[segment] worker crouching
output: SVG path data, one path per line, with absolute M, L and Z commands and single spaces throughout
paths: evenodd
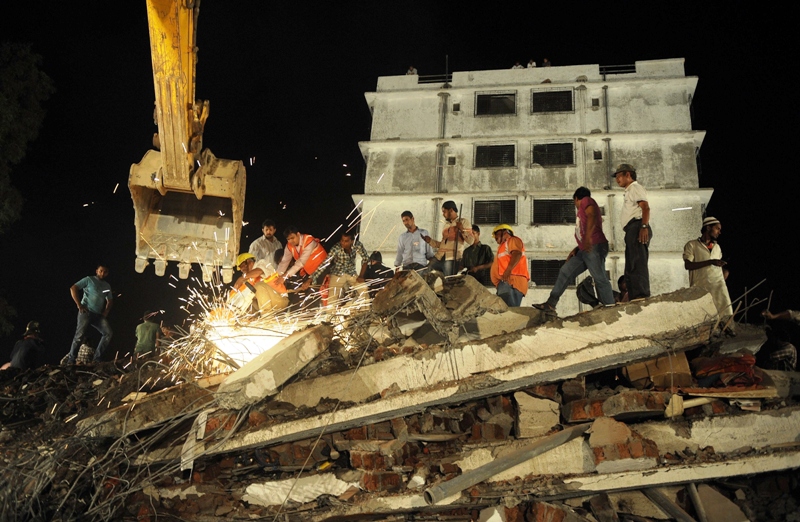
M 234 284 L 230 295 L 229 304 L 245 313 L 253 313 L 258 312 L 262 314 L 281 311 L 288 307 L 289 302 L 286 289 L 271 264 L 264 260 L 256 260 L 254 254 L 244 253 L 238 256 L 237 265 L 242 274 Z M 254 301 L 257 307 L 255 310 L 253 306 Z

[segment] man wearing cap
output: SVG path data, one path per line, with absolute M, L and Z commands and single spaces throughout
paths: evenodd
M 109 272 L 108 268 L 103 264 L 97 266 L 95 275 L 85 277 L 70 287 L 70 293 L 79 311 L 76 330 L 67 360 L 68 364 L 74 364 L 86 330 L 90 325 L 100 332 L 101 337 L 94 355 L 94 362 L 101 361 L 106 348 L 112 338 L 113 332 L 107 319 L 108 314 L 113 304 L 113 298 L 110 285 L 105 280 Z
M 237 266 L 242 274 L 234 284 L 231 293 L 231 304 L 248 312 L 253 298 L 255 298 L 260 312 L 277 311 L 285 309 L 289 303 L 286 290 L 271 263 L 264 259 L 256 260 L 254 255 L 248 252 L 240 254 L 237 259 Z
M 508 224 L 502 224 L 495 227 L 493 231 L 494 238 L 499 246 L 490 271 L 491 280 L 497 289 L 497 294 L 507 305 L 516 307 L 520 306 L 522 299 L 526 295 L 530 278 L 527 259 L 522 241 L 514 235 L 513 229 Z
M 638 183 L 636 171 L 632 165 L 623 163 L 618 166 L 613 175 L 618 185 L 625 189 L 623 203 L 620 216 L 624 232 L 625 252 L 625 277 L 630 299 L 650 297 L 649 271 L 648 267 L 649 251 L 649 244 L 652 238 L 652 230 L 650 226 L 650 209 L 647 197 L 647 193 L 643 186 Z
M 411 211 L 405 210 L 401 215 L 401 219 L 406 231 L 399 236 L 395 264 L 396 267 L 400 267 L 404 270 L 416 270 L 420 271 L 426 268 L 430 259 L 434 257 L 434 253 L 432 247 L 422 238 L 429 235 L 428 230 L 417 227 L 415 223 L 415 219 Z
M 435 260 L 430 266 L 431 270 L 439 270 L 446 276 L 452 275 L 461 268 L 455 266 L 461 261 L 464 249 L 468 246 L 473 244 L 474 240 L 469 220 L 458 216 L 458 209 L 454 201 L 448 200 L 443 203 L 441 210 L 446 222 L 443 231 L 441 241 L 434 240 L 428 236 L 422 236 L 423 240 L 436 249 Z
M 727 264 L 722 259 L 721 248 L 717 242 L 721 231 L 721 222 L 713 217 L 706 217 L 703 221 L 700 237 L 685 243 L 683 257 L 685 269 L 688 270 L 690 286 L 696 286 L 706 289 L 712 296 L 719 315 L 723 322 L 733 314 L 729 293 L 725 282 L 727 274 L 723 268 Z
M 577 212 L 575 238 L 578 245 L 570 252 L 565 263 L 561 268 L 548 300 L 544 303 L 532 305 L 537 309 L 549 311 L 554 311 L 561 296 L 569 284 L 579 275 L 588 269 L 590 274 L 594 281 L 600 303 L 606 306 L 612 306 L 614 302 L 613 291 L 609 280 L 605 272 L 605 261 L 608 251 L 608 242 L 602 230 L 602 218 L 600 210 L 589 189 L 585 187 L 579 187 L 572 196 Z
M 8 366 L 4 365 L 3 370 L 7 367 L 16 368 L 23 370 L 39 367 L 45 354 L 44 343 L 40 336 L 40 327 L 38 321 L 30 321 L 27 325 L 23 338 L 16 343 L 11 354 L 11 360 Z

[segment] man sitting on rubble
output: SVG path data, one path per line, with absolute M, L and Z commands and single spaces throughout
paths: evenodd
M 521 240 L 515 236 L 512 228 L 506 224 L 502 224 L 495 227 L 493 231 L 494 238 L 499 246 L 490 273 L 492 282 L 497 288 L 496 294 L 509 306 L 518 307 L 526 294 L 530 278 L 524 246 Z
M 721 249 L 717 241 L 721 232 L 721 222 L 713 217 L 707 217 L 703 220 L 700 237 L 686 243 L 684 247 L 683 257 L 685 268 L 689 273 L 690 286 L 705 288 L 711 295 L 723 326 L 733 314 L 730 297 L 726 284 L 726 274 L 722 271 L 726 264 L 722 259 Z M 732 329 L 732 324 L 727 327 Z
M 365 298 L 367 291 L 364 276 L 368 262 L 368 254 L 363 244 L 355 238 L 355 233 L 346 231 L 341 234 L 340 241 L 330 249 L 329 256 L 331 263 L 330 269 L 329 298 L 335 303 L 343 298 L 350 289 L 354 290 L 359 298 Z M 356 255 L 361 258 L 360 270 L 356 273 Z
M 364 279 L 369 289 L 369 295 L 372 299 L 394 276 L 394 270 L 382 264 L 382 255 L 379 251 L 375 251 L 370 255 L 369 264 L 364 274 Z
M 246 312 L 250 310 L 254 297 L 260 313 L 275 312 L 285 309 L 289 303 L 285 288 L 272 265 L 265 260 L 256 260 L 254 255 L 248 252 L 240 254 L 237 259 L 237 265 L 242 274 L 234 284 L 231 294 L 231 304 Z
M 491 286 L 490 270 L 494 259 L 494 255 L 490 246 L 480 242 L 480 228 L 473 224 L 472 228 L 474 239 L 473 244 L 465 249 L 463 255 L 463 267 L 468 269 L 468 274 L 472 276 L 485 286 Z
M 38 321 L 30 321 L 27 325 L 23 338 L 16 343 L 11 353 L 11 361 L 3 365 L 2 369 L 13 368 L 24 370 L 35 368 L 41 365 L 45 355 L 44 341 L 40 338 L 40 327 Z

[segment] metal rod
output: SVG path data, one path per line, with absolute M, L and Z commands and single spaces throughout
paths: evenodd
M 499 473 L 568 442 L 580 436 L 591 427 L 591 422 L 572 427 L 538 440 L 531 444 L 450 480 L 431 487 L 424 491 L 423 495 L 427 505 L 433 505 L 446 498 L 483 481 Z
M 675 519 L 679 522 L 698 522 L 657 488 L 645 488 L 641 490 L 647 497 L 662 509 L 671 517 Z
M 688 483 L 687 486 L 687 491 L 695 509 L 695 511 L 700 521 L 701 522 L 708 522 L 708 518 L 696 487 L 694 483 Z

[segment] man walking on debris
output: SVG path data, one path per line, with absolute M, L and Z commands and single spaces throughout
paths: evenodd
M 578 244 L 569 254 L 565 263 L 560 270 L 555 284 L 547 301 L 533 306 L 541 310 L 554 311 L 561 296 L 571 282 L 579 275 L 588 269 L 590 274 L 594 281 L 599 300 L 604 306 L 612 306 L 614 302 L 613 290 L 605 272 L 605 261 L 608 251 L 608 242 L 602 230 L 602 218 L 599 207 L 592 197 L 589 189 L 585 187 L 579 187 L 572 196 L 577 212 L 576 228 L 574 236 Z
M 113 304 L 113 298 L 110 285 L 105 279 L 110 271 L 105 265 L 101 264 L 97 266 L 95 275 L 85 277 L 70 287 L 70 294 L 78 309 L 77 325 L 71 348 L 68 357 L 68 364 L 75 364 L 79 348 L 87 328 L 91 326 L 100 332 L 101 337 L 94 355 L 94 362 L 100 362 L 111 339 L 113 332 L 107 319 L 108 314 Z M 78 293 L 82 291 L 82 296 Z
M 726 283 L 727 276 L 723 268 L 727 263 L 723 261 L 721 249 L 717 241 L 721 232 L 721 222 L 713 217 L 706 217 L 703 221 L 700 237 L 685 243 L 683 254 L 684 265 L 689 274 L 690 286 L 703 288 L 711 294 L 723 325 L 733 313 L 730 298 Z
M 401 218 L 406 230 L 398 239 L 397 253 L 394 265 L 400 267 L 404 270 L 424 270 L 427 266 L 434 253 L 431 247 L 423 238 L 429 235 L 429 231 L 416 227 L 414 216 L 410 211 L 406 210 L 401 214 Z
M 142 356 L 151 352 L 155 352 L 157 343 L 160 337 L 160 325 L 155 321 L 159 311 L 146 311 L 140 324 L 136 328 L 135 333 L 137 341 L 134 351 L 136 355 Z
M 624 232 L 625 252 L 625 278 L 630 300 L 649 297 L 650 291 L 648 261 L 649 257 L 649 245 L 652 238 L 652 230 L 650 226 L 650 209 L 647 197 L 647 191 L 638 182 L 635 167 L 623 163 L 618 166 L 613 175 L 618 185 L 625 189 L 623 204 L 620 216 Z
M 430 265 L 430 270 L 438 270 L 446 276 L 452 275 L 460 269 L 457 265 L 461 260 L 464 250 L 467 246 L 472 245 L 474 241 L 469 220 L 458 216 L 458 208 L 454 201 L 448 200 L 443 203 L 441 210 L 446 222 L 441 241 L 435 240 L 426 235 L 422 237 L 425 242 L 436 248 L 435 260 Z
M 255 256 L 256 260 L 265 260 L 269 263 L 272 263 L 274 253 L 279 249 L 283 248 L 282 244 L 274 235 L 276 231 L 276 226 L 273 220 L 267 219 L 262 223 L 262 231 L 263 235 L 251 243 L 248 251 Z
M 364 279 L 364 275 L 369 261 L 369 257 L 364 246 L 360 241 L 356 240 L 353 232 L 346 231 L 342 233 L 340 241 L 331 248 L 329 255 L 331 262 L 329 292 L 329 300 L 335 301 L 341 299 L 351 288 L 355 290 L 359 298 L 366 297 L 367 288 Z M 361 265 L 358 274 L 356 270 L 356 254 L 361 258 Z
M 508 224 L 502 224 L 495 227 L 493 231 L 494 238 L 498 245 L 498 250 L 491 268 L 491 281 L 497 288 L 497 295 L 509 306 L 518 307 L 526 294 L 530 278 L 527 259 L 522 241 L 514 235 L 513 229 Z
M 327 254 L 319 239 L 307 234 L 301 234 L 296 226 L 288 226 L 284 232 L 287 244 L 282 258 L 277 269 L 279 275 L 278 282 L 283 285 L 286 280 L 290 280 L 297 275 L 299 280 L 291 282 L 299 284 L 297 291 L 303 291 L 309 288 L 312 283 L 312 276 L 327 258 Z M 295 263 L 290 267 L 289 266 L 293 259 Z
M 491 285 L 490 269 L 494 259 L 494 255 L 490 246 L 480 242 L 480 228 L 476 225 L 472 225 L 474 240 L 473 244 L 465 249 L 463 255 L 463 264 L 464 268 L 468 269 L 468 274 L 472 276 L 485 286 Z

